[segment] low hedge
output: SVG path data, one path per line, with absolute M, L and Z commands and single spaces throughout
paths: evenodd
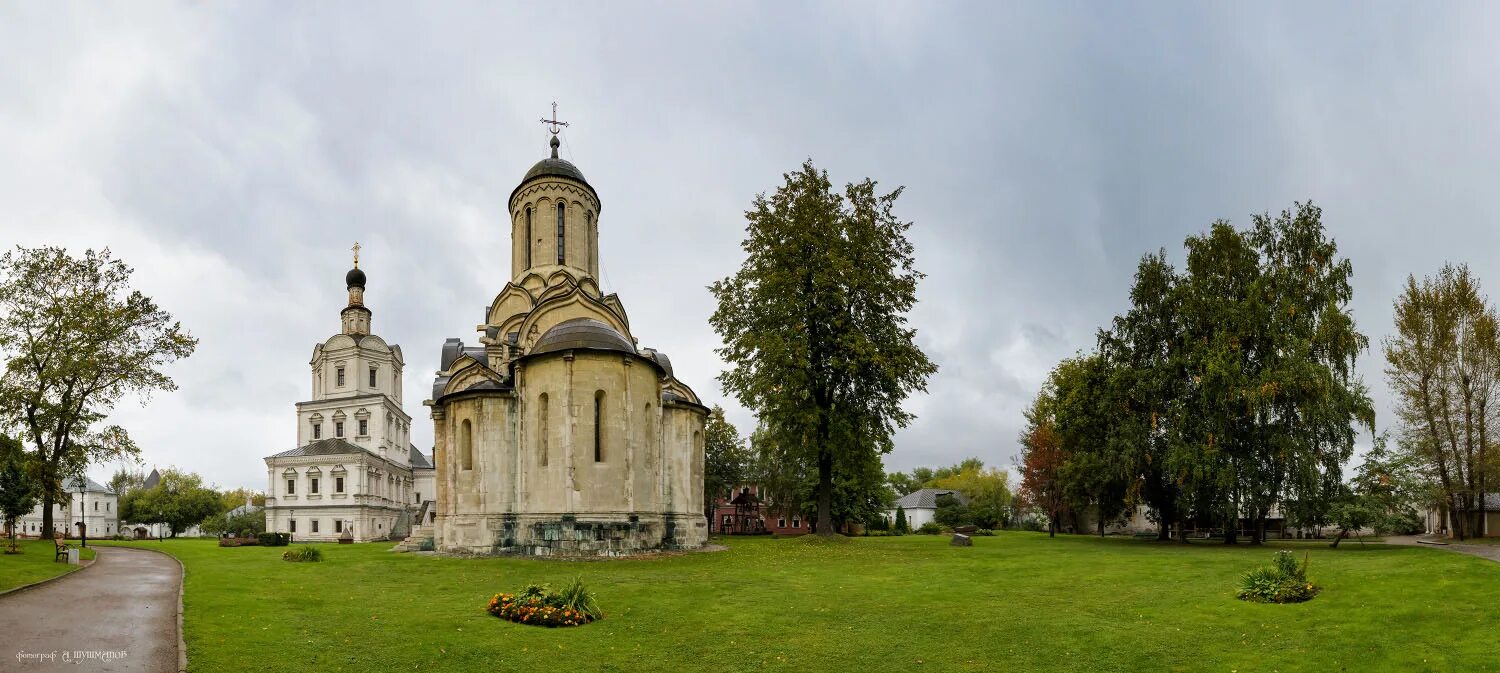
M 286 546 L 290 544 L 291 540 L 291 535 L 286 533 L 266 532 L 257 535 L 258 544 L 261 546 Z

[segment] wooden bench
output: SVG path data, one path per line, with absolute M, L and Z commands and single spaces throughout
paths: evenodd
M 55 548 L 56 552 L 54 560 L 67 560 L 68 552 L 70 547 L 59 538 L 54 538 Z

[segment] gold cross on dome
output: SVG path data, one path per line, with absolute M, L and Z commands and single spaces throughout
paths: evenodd
M 557 120 L 557 104 L 555 101 L 551 104 L 552 110 L 552 119 L 543 118 L 538 121 L 548 125 L 548 131 L 554 135 L 559 133 L 562 127 L 568 127 L 569 123 Z
M 359 252 L 362 246 L 356 241 L 351 249 L 353 252 L 353 260 L 354 268 L 358 268 Z

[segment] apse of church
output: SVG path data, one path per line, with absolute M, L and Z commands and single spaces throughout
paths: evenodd
M 692 390 L 677 380 L 666 354 L 636 345 L 621 299 L 598 288 L 600 198 L 575 165 L 559 157 L 555 125 L 550 154 L 528 170 L 510 196 L 511 278 L 487 308 L 476 346 L 448 338 L 429 404 L 434 425 L 437 490 L 435 541 L 440 550 L 449 552 L 606 555 L 702 546 L 708 536 L 702 501 L 704 408 Z

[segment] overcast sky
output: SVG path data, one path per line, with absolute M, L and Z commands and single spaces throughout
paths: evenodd
M 1182 240 L 1222 217 L 1246 225 L 1250 215 L 1313 199 L 1355 272 L 1355 320 L 1376 345 L 1390 330 L 1390 306 L 1407 273 L 1430 274 L 1446 260 L 1469 262 L 1481 278 L 1500 284 L 1500 51 L 1493 39 L 1497 6 L 1359 4 L 1359 12 L 1192 4 L 862 2 L 838 4 L 494 3 L 214 3 L 94 5 L 32 2 L 0 4 L 0 244 L 108 247 L 136 268 L 135 282 L 202 340 L 196 355 L 170 368 L 181 390 L 119 405 L 114 415 L 144 448 L 145 467 L 178 465 L 222 486 L 266 487 L 265 456 L 294 447 L 296 402 L 309 397 L 311 348 L 338 330 L 351 244 L 360 241 L 375 332 L 404 348 L 406 405 L 418 447 L 432 450 L 426 398 L 444 337 L 474 342 L 483 309 L 510 278 L 506 200 L 525 171 L 548 151 L 540 119 L 554 99 L 569 126 L 562 149 L 599 191 L 602 285 L 621 296 L 641 344 L 668 352 L 680 377 L 747 432 L 754 419 L 720 392 L 708 284 L 737 269 L 747 205 L 809 156 L 839 184 L 867 177 L 906 189 L 896 212 L 910 221 L 923 281 L 913 319 L 921 346 L 941 367 L 885 462 L 892 471 L 977 456 L 991 464 L 1012 465 L 1022 410 L 1056 360 L 1093 345 L 1095 330 L 1121 309 L 1139 255 L 1162 246 L 1180 263 Z M 1378 350 L 1358 365 L 1376 397 L 1380 427 L 1391 419 Z

